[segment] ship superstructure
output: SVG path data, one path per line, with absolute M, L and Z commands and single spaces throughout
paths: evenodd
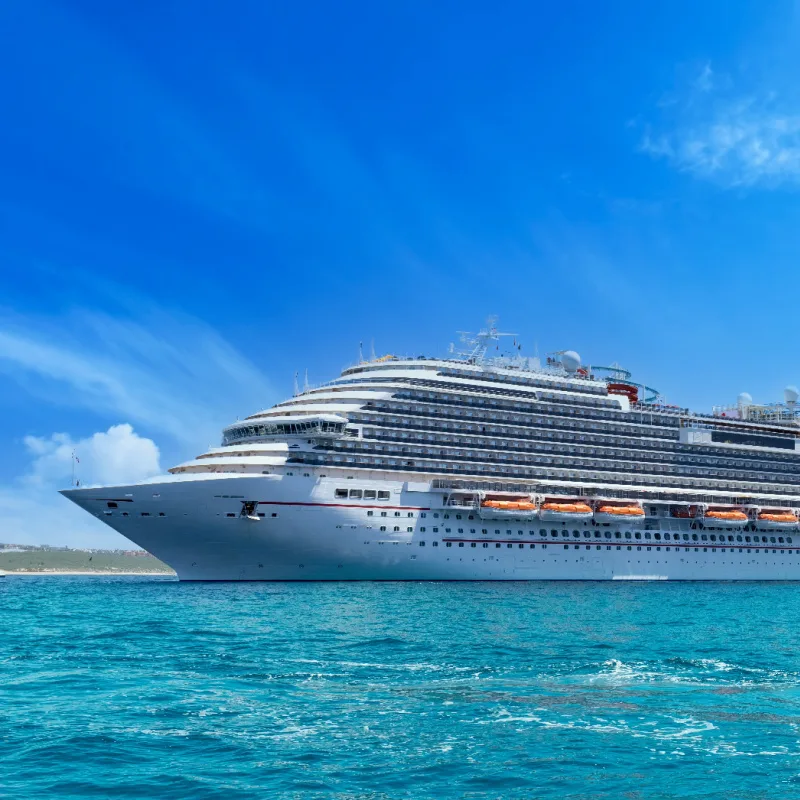
M 515 338 L 509 355 L 487 357 L 502 337 L 491 320 L 485 331 L 465 339 L 465 349 L 446 358 L 384 356 L 360 361 L 329 381 L 225 428 L 221 445 L 169 470 L 170 474 L 133 486 L 66 490 L 64 494 L 175 568 L 182 579 L 308 580 L 319 579 L 795 579 L 800 577 L 800 418 L 797 390 L 787 388 L 784 403 L 759 407 L 744 393 L 735 405 L 705 415 L 665 404 L 656 389 L 633 382 L 631 374 L 616 364 L 606 367 L 584 365 L 574 351 L 558 351 L 541 360 L 522 356 Z

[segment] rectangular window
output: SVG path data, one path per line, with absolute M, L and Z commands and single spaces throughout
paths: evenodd
M 346 489 L 336 489 L 335 492 L 335 497 L 340 499 L 343 498 L 347 498 L 348 496 L 348 490 Z
M 378 493 L 377 499 L 380 500 L 388 500 L 390 496 L 390 495 L 389 491 L 383 490 L 379 490 Z
M 376 497 L 376 491 L 374 490 L 364 490 L 364 494 L 363 495 L 364 499 L 375 499 Z
M 361 499 L 362 497 L 362 490 L 360 489 L 351 489 L 349 492 L 349 497 L 355 499 Z

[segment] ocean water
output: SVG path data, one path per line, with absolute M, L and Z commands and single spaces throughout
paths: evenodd
M 189 584 L 149 577 L 10 577 L 0 581 L 0 796 L 12 798 L 582 798 L 800 798 L 800 585 L 531 583 Z

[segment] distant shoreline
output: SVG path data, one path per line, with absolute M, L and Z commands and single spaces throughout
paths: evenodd
M 99 576 L 154 576 L 175 577 L 177 573 L 171 572 L 141 571 L 137 572 L 131 571 L 102 571 L 98 570 L 92 571 L 47 570 L 38 571 L 26 570 L 13 571 L 3 570 L 0 573 L 6 576 Z

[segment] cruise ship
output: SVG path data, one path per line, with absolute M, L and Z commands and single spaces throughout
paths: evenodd
M 480 333 L 463 337 L 463 346 L 445 358 L 363 357 L 327 384 L 296 390 L 293 397 L 224 428 L 221 444 L 155 478 L 132 485 L 67 489 L 63 495 L 175 569 L 181 580 L 797 580 L 800 576 L 800 420 L 797 389 L 788 387 L 783 402 L 759 406 L 744 392 L 735 404 L 704 414 L 665 404 L 659 392 L 635 381 L 623 367 L 584 365 L 575 351 L 558 351 L 541 359 L 524 356 L 516 339 L 504 338 L 492 320 Z

